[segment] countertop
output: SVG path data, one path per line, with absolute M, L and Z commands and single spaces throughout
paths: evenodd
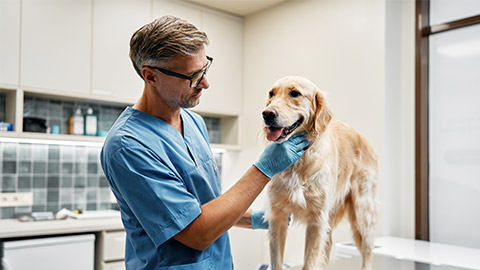
M 8 238 L 23 237 L 48 235 L 77 233 L 88 232 L 95 232 L 111 230 L 123 230 L 123 225 L 120 217 L 110 217 L 106 218 L 84 219 L 78 219 L 70 218 L 63 220 L 39 221 L 27 222 L 23 222 L 16 219 L 10 219 L 0 220 L 0 239 Z
M 437 266 L 454 266 L 467 269 L 480 269 L 480 249 L 471 248 L 453 245 L 403 238 L 387 236 L 375 239 L 375 246 L 373 253 L 376 255 L 391 257 L 406 261 L 414 261 L 420 263 L 431 264 Z M 354 244 L 347 242 L 345 243 L 339 243 L 335 245 L 335 249 L 337 257 L 354 256 L 360 255 Z
M 470 248 L 425 241 L 387 236 L 375 238 L 375 247 L 373 251 L 373 266 L 372 270 L 412 270 L 425 269 L 448 270 L 455 270 L 480 269 L 480 249 Z M 351 242 L 344 242 L 335 244 L 335 253 L 332 254 L 327 270 L 353 270 L 361 268 L 362 261 L 359 253 L 355 245 Z M 302 266 L 292 266 L 287 270 L 300 270 Z

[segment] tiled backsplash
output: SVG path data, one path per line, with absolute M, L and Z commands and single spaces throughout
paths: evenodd
M 0 141 L 0 193 L 33 192 L 33 206 L 23 207 L 0 207 L 0 219 L 14 218 L 23 213 L 50 211 L 55 212 L 63 208 L 71 209 L 94 210 L 118 209 L 117 203 L 110 203 L 111 197 L 110 188 L 101 168 L 99 155 L 101 150 L 101 146 L 91 146 L 56 144 L 52 144 Z M 222 159 L 222 153 L 214 153 L 215 158 L 221 175 Z
M 203 118 L 207 127 L 209 138 L 210 143 L 220 144 L 221 142 L 221 135 L 220 118 L 216 117 L 208 117 L 204 116 Z
M 99 160 L 100 146 L 89 146 L 31 143 L 7 142 L 0 142 L 0 192 L 33 192 L 33 207 L 0 207 L 0 219 L 14 218 L 21 213 L 44 211 L 57 211 L 62 208 L 88 210 L 100 210 L 116 208 L 116 204 L 110 203 L 110 191 L 108 183 L 102 171 Z
M 126 105 L 119 105 L 94 102 L 88 102 L 72 101 L 26 95 L 25 94 L 24 103 L 24 108 L 23 113 L 24 117 L 40 117 L 45 119 L 48 126 L 58 125 L 60 129 L 59 134 L 67 134 L 68 126 L 68 120 L 69 118 L 77 107 L 81 107 L 82 111 L 82 115 L 86 113 L 88 108 L 91 107 L 97 116 L 97 127 L 98 131 L 108 131 L 118 117 L 122 112 Z

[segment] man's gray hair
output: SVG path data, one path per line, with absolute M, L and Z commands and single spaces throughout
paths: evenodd
M 209 43 L 208 38 L 205 32 L 200 30 L 194 25 L 186 21 L 174 16 L 167 15 L 159 18 L 150 23 L 143 26 L 134 33 L 130 41 L 130 57 L 136 71 L 143 80 L 142 71 L 144 65 L 158 65 L 167 62 L 171 57 L 178 56 L 193 56 L 196 54 Z

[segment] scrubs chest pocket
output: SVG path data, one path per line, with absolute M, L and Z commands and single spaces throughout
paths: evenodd
M 213 159 L 208 160 L 203 162 L 193 170 L 183 177 L 185 185 L 190 192 L 195 195 L 201 204 L 206 203 L 220 195 L 220 180 L 218 170 Z

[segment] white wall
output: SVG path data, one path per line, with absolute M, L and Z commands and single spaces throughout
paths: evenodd
M 415 234 L 415 126 L 415 109 L 414 105 L 415 93 L 415 0 L 386 0 L 386 56 L 385 113 L 385 129 L 384 182 L 383 206 L 384 210 L 384 235 L 414 238 Z
M 227 153 L 226 158 L 234 161 L 234 165 L 224 166 L 231 176 L 239 177 L 247 167 L 253 163 L 264 148 L 264 142 L 257 137 L 261 126 L 261 114 L 269 87 L 279 78 L 286 75 L 299 75 L 309 78 L 328 94 L 329 103 L 338 119 L 347 123 L 363 133 L 372 144 L 380 156 L 381 180 L 378 188 L 380 207 L 380 221 L 378 227 L 378 235 L 387 234 L 412 238 L 414 229 L 413 189 L 414 185 L 413 96 L 414 54 L 413 1 L 349 0 L 303 0 L 290 1 L 271 9 L 245 18 L 244 49 L 244 105 L 242 127 L 242 151 L 238 153 Z M 231 234 L 236 269 L 254 269 L 260 259 L 267 263 L 269 259 L 266 233 L 232 229 Z M 287 262 L 302 263 L 304 230 L 299 226 L 291 226 L 287 243 Z M 348 223 L 342 223 L 334 234 L 334 242 L 351 239 Z M 264 192 L 254 204 L 254 208 L 263 207 Z

